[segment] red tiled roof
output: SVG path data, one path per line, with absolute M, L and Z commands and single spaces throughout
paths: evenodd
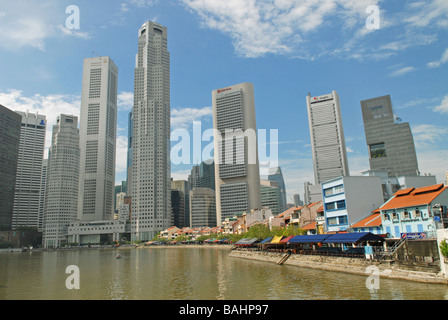
M 356 223 L 351 226 L 353 228 L 359 228 L 374 227 L 381 226 L 381 218 L 380 213 L 373 213 L 367 217 Z
M 313 222 L 309 223 L 311 224 L 306 225 L 300 229 L 307 230 L 315 230 L 316 228 L 317 222 L 315 221 Z
M 290 216 L 290 214 L 294 211 L 299 209 L 303 207 L 292 207 L 283 212 L 276 216 L 279 217 Z
M 378 209 L 384 210 L 414 206 L 430 204 L 435 198 L 448 188 L 441 184 L 431 186 L 414 189 L 409 192 L 409 189 L 400 190 L 387 202 L 383 206 Z

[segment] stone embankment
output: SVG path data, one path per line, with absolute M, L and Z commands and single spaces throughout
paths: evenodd
M 384 278 L 399 279 L 429 283 L 448 284 L 448 280 L 441 273 L 437 273 L 413 271 L 402 269 L 389 262 L 381 262 L 364 259 L 343 257 L 337 257 L 313 255 L 307 255 L 293 254 L 283 263 L 285 265 L 324 270 L 329 271 L 342 272 L 367 276 L 372 274 L 367 268 L 371 266 L 376 266 L 379 272 L 379 276 Z M 262 261 L 272 263 L 276 263 L 286 254 L 276 252 L 256 251 L 232 250 L 229 256 L 231 257 L 248 259 Z

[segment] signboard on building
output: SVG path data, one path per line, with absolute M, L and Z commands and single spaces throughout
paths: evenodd
M 427 238 L 427 233 L 425 232 L 417 232 L 413 233 L 401 233 L 401 238 L 406 239 L 423 239 Z

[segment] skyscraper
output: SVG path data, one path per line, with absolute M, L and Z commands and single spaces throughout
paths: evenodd
M 409 123 L 395 123 L 395 117 L 390 95 L 379 97 L 361 101 L 361 105 L 367 146 L 368 146 L 370 167 L 371 171 L 387 171 L 389 176 L 415 176 L 419 174 L 416 152 L 413 137 Z
M 286 189 L 282 172 L 280 167 L 275 167 L 277 168 L 271 168 L 269 171 L 268 180 L 270 181 L 277 182 L 280 193 L 280 198 L 279 213 L 284 212 L 287 208 L 287 204 Z
M 84 59 L 80 121 L 80 144 L 81 154 L 78 211 L 78 218 L 84 221 L 96 221 L 112 219 L 113 213 L 115 178 L 115 163 L 117 116 L 117 95 L 118 69 L 110 57 L 96 57 Z
M 336 91 L 332 91 L 332 93 L 324 95 L 313 97 L 309 93 L 306 99 L 307 105 L 311 143 L 314 169 L 315 184 L 320 184 L 325 181 L 341 176 L 348 176 L 349 172 L 346 148 L 342 120 L 339 97 Z
M 43 239 L 42 243 L 44 247 L 58 247 L 67 241 L 68 226 L 71 222 L 76 220 L 77 216 L 78 193 L 79 189 L 79 178 L 80 156 L 78 118 L 74 116 L 61 114 L 57 119 L 57 123 L 53 127 L 52 143 L 49 151 L 43 222 Z
M 14 193 L 16 181 L 18 159 L 22 117 L 15 112 L 1 105 L 0 106 L 0 164 L 0 177 L 0 231 L 8 231 L 12 229 L 12 218 L 14 199 Z
M 216 216 L 216 198 L 215 193 L 213 189 L 206 188 L 202 188 L 198 187 L 190 191 L 190 228 L 207 227 L 214 227 L 217 225 Z
M 132 240 L 148 240 L 154 237 L 156 233 L 169 227 L 171 211 L 171 182 L 170 143 L 170 54 L 167 49 L 167 28 L 159 24 L 148 21 L 141 26 L 138 35 L 138 52 L 136 56 L 136 66 L 135 70 L 132 143 L 132 209 L 131 236 Z
M 23 226 L 38 228 L 40 195 L 40 189 L 42 166 L 44 156 L 46 125 L 46 117 L 43 115 L 26 112 L 15 111 L 22 116 L 20 139 L 16 179 L 14 198 L 14 204 L 12 226 L 13 229 Z
M 282 196 L 281 191 L 277 182 L 269 180 L 264 180 L 260 180 L 261 203 L 263 207 L 267 207 L 271 209 L 273 215 L 277 215 L 285 211 L 281 209 L 282 201 Z
M 214 142 L 216 200 L 217 224 L 221 225 L 222 221 L 239 213 L 261 208 L 260 181 L 256 125 L 254 93 L 253 85 L 249 83 L 244 83 L 212 91 L 213 109 L 213 122 L 215 131 Z

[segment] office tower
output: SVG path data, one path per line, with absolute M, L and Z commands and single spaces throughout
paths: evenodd
M 311 143 L 313 159 L 315 183 L 316 185 L 328 180 L 341 176 L 348 176 L 349 172 L 341 112 L 339 97 L 335 90 L 330 94 L 313 97 L 309 93 L 306 99 L 307 105 Z
M 213 106 L 213 122 L 215 131 L 214 144 L 217 222 L 220 226 L 222 221 L 239 213 L 261 208 L 260 184 L 255 109 L 254 89 L 251 83 L 243 83 L 221 89 L 214 90 L 212 94 Z
M 118 70 L 111 58 L 107 57 L 84 58 L 80 120 L 80 145 L 81 153 L 78 208 L 78 218 L 83 221 L 98 221 L 112 219 L 114 207 L 115 165 L 117 118 L 117 92 Z
M 45 199 L 43 222 L 43 246 L 47 248 L 50 247 L 59 247 L 67 241 L 68 229 L 69 224 L 77 219 L 78 210 L 77 212 L 79 184 L 80 152 L 78 123 L 78 119 L 76 116 L 61 114 L 57 119 L 57 123 L 53 126 L 52 143 L 49 150 Z
M 277 215 L 285 211 L 281 209 L 282 205 L 282 196 L 281 191 L 277 182 L 268 180 L 263 180 L 263 178 L 260 182 L 261 201 L 262 207 L 266 207 L 271 209 L 273 215 Z
M 14 199 L 14 192 L 16 183 L 16 179 L 21 129 L 22 117 L 15 112 L 1 105 L 0 106 L 0 174 L 1 177 L 0 182 L 0 231 L 8 231 L 12 229 L 12 218 Z
M 207 227 L 213 227 L 217 226 L 216 211 L 216 198 L 214 189 L 202 188 L 196 188 L 190 192 L 190 228 Z
M 118 194 L 123 193 L 125 194 L 123 195 L 127 195 L 127 181 L 122 181 L 120 185 L 116 185 L 114 188 L 114 209 L 115 211 L 118 210 L 117 197 Z
M 22 116 L 20 139 L 18 159 L 14 201 L 12 228 L 15 229 L 19 227 L 33 227 L 38 228 L 38 219 L 40 196 L 40 186 L 45 143 L 46 123 L 46 117 L 43 115 L 17 111 L 18 114 Z
M 414 141 L 409 123 L 395 123 L 395 117 L 390 95 L 379 97 L 361 101 L 361 105 L 365 132 L 366 140 L 369 152 L 370 169 L 376 171 L 387 171 L 389 176 L 415 176 L 419 175 L 418 165 Z
M 178 189 L 172 189 L 171 192 L 171 202 L 172 208 L 171 225 L 179 228 L 183 228 L 185 225 L 185 196 L 184 192 Z
M 304 204 L 304 203 L 301 199 L 299 194 L 294 194 L 293 198 L 294 202 L 294 206 L 303 206 Z
M 181 228 L 185 227 L 190 226 L 189 200 L 189 197 L 190 189 L 188 181 L 182 180 L 172 180 L 171 183 L 171 189 L 173 190 L 177 190 L 181 193 L 180 197 L 183 197 L 184 201 L 183 211 L 184 213 L 184 217 L 180 216 L 179 219 L 179 225 L 175 224 L 176 227 Z M 173 200 L 172 203 L 174 202 Z
M 199 173 L 200 187 L 205 188 L 207 188 L 215 190 L 215 168 L 214 164 L 212 160 L 208 161 L 204 161 L 200 164 Z
M 133 151 L 132 147 L 133 129 L 133 112 L 131 111 L 128 116 L 128 140 L 127 161 L 127 179 L 126 183 L 127 187 L 126 192 L 127 196 L 131 196 L 132 190 L 132 155 Z
M 41 177 L 40 186 L 40 198 L 39 203 L 38 224 L 38 231 L 41 232 L 43 231 L 43 223 L 44 209 L 45 201 L 46 187 L 46 183 L 48 164 L 48 159 L 44 159 L 42 165 Z
M 170 55 L 167 49 L 167 28 L 159 24 L 148 21 L 140 28 L 138 36 L 138 53 L 136 57 L 134 98 L 133 114 L 132 163 L 132 215 L 131 234 L 132 240 L 151 240 L 159 231 L 169 228 L 171 212 L 171 194 L 170 131 Z
M 269 181 L 273 181 L 277 183 L 280 191 L 280 196 L 281 202 L 279 207 L 279 211 L 280 213 L 286 210 L 287 208 L 287 204 L 286 189 L 282 172 L 280 167 L 275 167 L 277 168 L 270 168 L 268 178 Z
M 191 190 L 198 187 L 205 188 L 215 189 L 215 166 L 213 161 L 204 161 L 199 165 L 195 165 L 192 167 L 190 175 L 188 176 L 188 180 Z
M 196 188 L 201 186 L 200 183 L 200 166 L 198 165 L 193 165 L 190 175 L 188 177 L 188 181 L 190 188 L 190 190 L 192 190 Z

